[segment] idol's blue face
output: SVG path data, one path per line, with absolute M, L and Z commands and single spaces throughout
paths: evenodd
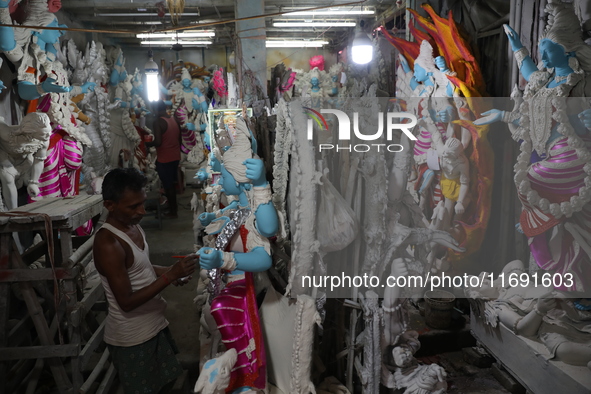
M 422 82 L 426 81 L 428 78 L 428 74 L 425 69 L 416 63 L 415 62 L 414 69 L 414 76 L 417 81 Z
M 51 30 L 45 29 L 38 33 L 39 38 L 44 42 L 50 44 L 54 44 L 58 42 L 60 37 L 65 33 L 61 30 Z M 57 18 L 47 25 L 49 27 L 58 27 L 65 28 L 68 26 L 58 24 Z
M 563 46 L 554 42 L 549 39 L 542 39 L 539 44 L 539 49 L 541 57 L 544 67 L 549 68 L 559 67 L 563 67 L 568 66 L 568 58 L 566 54 L 565 50 Z
M 319 79 L 315 77 L 314 76 L 311 80 L 311 84 L 314 86 L 318 86 L 319 84 Z
M 221 172 L 222 176 L 219 182 L 223 189 L 223 192 L 227 195 L 238 195 L 242 192 L 233 176 L 227 171 L 223 165 L 221 167 Z
M 190 88 L 192 83 L 190 79 L 185 78 L 185 79 L 181 80 L 183 81 L 181 82 L 184 88 Z

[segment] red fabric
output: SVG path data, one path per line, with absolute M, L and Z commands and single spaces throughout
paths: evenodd
M 166 163 L 179 160 L 181 159 L 180 148 L 180 130 L 177 121 L 170 117 L 161 117 L 160 119 L 166 120 L 167 125 L 167 129 L 162 135 L 161 146 L 156 147 L 157 153 L 157 161 L 161 163 Z

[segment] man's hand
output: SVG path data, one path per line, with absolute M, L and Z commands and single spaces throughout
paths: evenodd
M 267 183 L 263 161 L 259 159 L 251 159 L 244 160 L 244 165 L 246 165 L 246 177 L 252 180 L 254 186 L 265 186 Z
M 464 213 L 465 209 L 464 205 L 460 202 L 458 201 L 455 206 L 455 213 L 459 215 L 460 214 Z
M 173 285 L 178 287 L 179 286 L 183 286 L 189 282 L 192 278 L 192 276 L 187 276 L 178 279 L 172 282 Z
M 192 275 L 196 268 L 196 263 L 199 257 L 195 254 L 191 254 L 174 264 L 171 268 L 166 274 L 168 278 L 172 281 L 179 280 L 177 279 L 188 277 Z
M 197 253 L 200 258 L 200 267 L 207 270 L 215 269 L 221 267 L 223 263 L 223 255 L 222 251 L 218 250 L 208 247 L 202 247 Z

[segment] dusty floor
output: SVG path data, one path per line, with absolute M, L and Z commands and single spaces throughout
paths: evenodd
M 194 305 L 193 300 L 196 295 L 196 280 L 194 279 L 182 287 L 169 286 L 163 293 L 163 297 L 167 300 L 168 304 L 166 315 L 169 322 L 171 331 L 180 351 L 178 357 L 184 368 L 188 370 L 193 384 L 198 375 L 199 355 L 199 341 L 198 337 L 199 327 L 198 312 Z M 179 210 L 179 219 L 163 219 L 162 230 L 158 229 L 156 221 L 153 217 L 146 217 L 142 223 L 150 249 L 150 253 L 153 264 L 168 266 L 178 261 L 170 256 L 186 255 L 194 251 L 194 240 L 192 226 L 193 215 L 190 209 L 190 202 L 192 195 L 193 189 L 186 189 L 184 193 L 178 196 Z

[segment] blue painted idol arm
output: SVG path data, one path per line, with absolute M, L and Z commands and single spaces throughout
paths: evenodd
M 503 26 L 514 54 L 522 75 L 528 82 L 532 73 L 538 70 L 536 65 L 533 61 L 528 52 L 521 42 L 518 33 L 509 26 L 505 24 Z
M 271 267 L 272 261 L 271 257 L 262 246 L 257 246 L 250 251 L 245 253 L 235 252 L 225 252 L 207 247 L 202 248 L 196 253 L 200 256 L 199 263 L 201 268 L 209 270 L 219 268 L 231 271 L 238 270 L 249 272 L 261 272 L 265 271 Z
M 38 98 L 42 96 L 47 93 L 64 93 L 72 91 L 72 87 L 66 87 L 55 84 L 56 80 L 52 78 L 47 78 L 44 82 L 38 85 L 33 84 L 27 81 L 20 81 L 18 84 L 18 92 L 20 97 L 26 100 L 33 100 Z

